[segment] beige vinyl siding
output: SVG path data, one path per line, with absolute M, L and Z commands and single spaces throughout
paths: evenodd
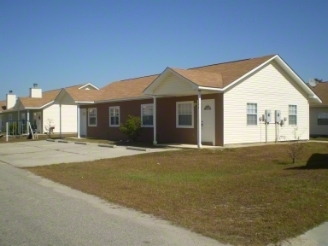
M 274 110 L 280 110 L 282 119 L 286 118 L 285 125 L 279 128 L 279 140 L 290 140 L 294 139 L 294 131 L 296 126 L 289 125 L 288 116 L 289 105 L 297 105 L 297 125 L 298 129 L 296 133 L 301 139 L 309 139 L 309 107 L 307 98 L 289 77 L 274 61 L 267 65 L 251 76 L 243 80 L 224 94 L 224 144 L 247 143 L 266 142 L 265 126 L 263 122 L 259 122 L 259 118 L 265 113 L 265 110 L 271 110 L 271 124 L 268 125 L 267 141 L 271 142 L 276 140 L 276 131 L 274 121 Z M 257 103 L 257 125 L 247 125 L 247 103 Z
M 62 127 L 62 133 L 76 133 L 77 131 L 77 106 L 75 105 L 62 105 L 61 111 Z M 59 134 L 60 130 L 60 122 L 59 124 L 60 116 L 59 106 L 58 104 L 54 104 L 44 109 L 43 114 L 43 128 L 45 132 L 46 130 L 45 128 L 48 124 L 49 120 L 52 120 L 55 127 L 54 132 Z
M 326 107 L 320 107 L 314 108 L 316 107 L 310 107 L 310 134 L 313 135 L 328 135 L 328 125 L 318 125 L 318 114 L 321 113 L 328 113 L 328 106 Z
M 164 78 L 161 84 L 155 89 L 153 93 L 157 95 L 178 95 L 176 94 L 182 95 L 186 95 L 195 94 L 195 90 L 192 90 L 192 85 L 191 81 L 190 83 L 181 78 L 180 79 L 177 75 L 171 74 Z

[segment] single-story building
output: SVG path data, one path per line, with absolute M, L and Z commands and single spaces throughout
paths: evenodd
M 326 82 L 322 82 L 316 81 L 318 82 L 308 86 L 310 86 L 310 87 L 317 96 L 321 99 L 322 103 L 323 104 L 310 104 L 310 135 L 313 136 L 328 136 L 328 81 Z
M 309 140 L 309 103 L 320 104 L 321 101 L 296 73 L 277 54 L 260 57 L 191 68 L 187 69 L 167 68 L 159 74 L 113 82 L 92 94 L 87 94 L 82 91 L 71 92 L 64 88 L 55 99 L 55 103 L 78 105 L 78 135 L 83 136 L 113 140 L 118 140 L 127 138 L 119 130 L 120 124 L 125 122 L 128 115 L 141 116 L 143 130 L 139 140 L 146 141 L 151 141 L 155 144 L 160 143 L 180 143 L 197 144 L 199 148 L 204 144 L 219 146 L 231 144 L 269 142 L 299 139 Z
M 26 123 L 30 122 L 32 128 L 36 130 L 37 133 L 43 133 L 48 132 L 50 127 L 54 127 L 53 132 L 70 133 L 77 133 L 77 106 L 75 105 L 56 104 L 54 101 L 61 89 L 52 90 L 43 92 L 35 83 L 31 89 L 28 97 L 18 97 L 11 92 L 6 95 L 6 100 L 0 102 L 1 109 L 0 116 L 0 130 L 5 132 L 5 123 L 8 122 L 13 125 L 15 125 L 15 134 L 22 134 L 28 132 L 29 125 Z M 69 87 L 68 88 L 73 91 L 78 91 L 83 90 L 87 91 L 99 89 L 91 83 L 87 83 Z

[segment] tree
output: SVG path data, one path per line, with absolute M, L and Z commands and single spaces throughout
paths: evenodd
M 136 141 L 140 135 L 141 131 L 142 131 L 141 124 L 141 118 L 136 116 L 129 115 L 128 118 L 125 123 L 120 125 L 120 128 L 119 128 L 122 133 L 127 135 L 130 139 Z

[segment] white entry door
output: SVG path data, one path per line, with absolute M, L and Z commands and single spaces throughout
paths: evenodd
M 80 136 L 85 137 L 87 136 L 87 110 L 85 109 L 80 109 Z
M 202 142 L 205 143 L 211 143 L 215 146 L 215 108 L 214 99 L 204 99 L 201 104 L 202 108 L 202 114 L 201 112 L 202 122 Z

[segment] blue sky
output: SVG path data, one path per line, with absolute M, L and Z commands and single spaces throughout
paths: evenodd
M 328 80 L 328 20 L 327 16 L 328 4 L 327 0 L 198 0 L 113 0 L 0 0 L 0 99 L 5 99 L 5 94 L 12 89 L 17 96 L 28 96 L 29 88 L 36 82 L 44 91 L 89 82 L 101 88 L 112 81 L 158 73 L 164 70 L 167 66 L 185 68 L 272 54 L 279 54 L 301 77 L 305 81 L 312 77 Z

